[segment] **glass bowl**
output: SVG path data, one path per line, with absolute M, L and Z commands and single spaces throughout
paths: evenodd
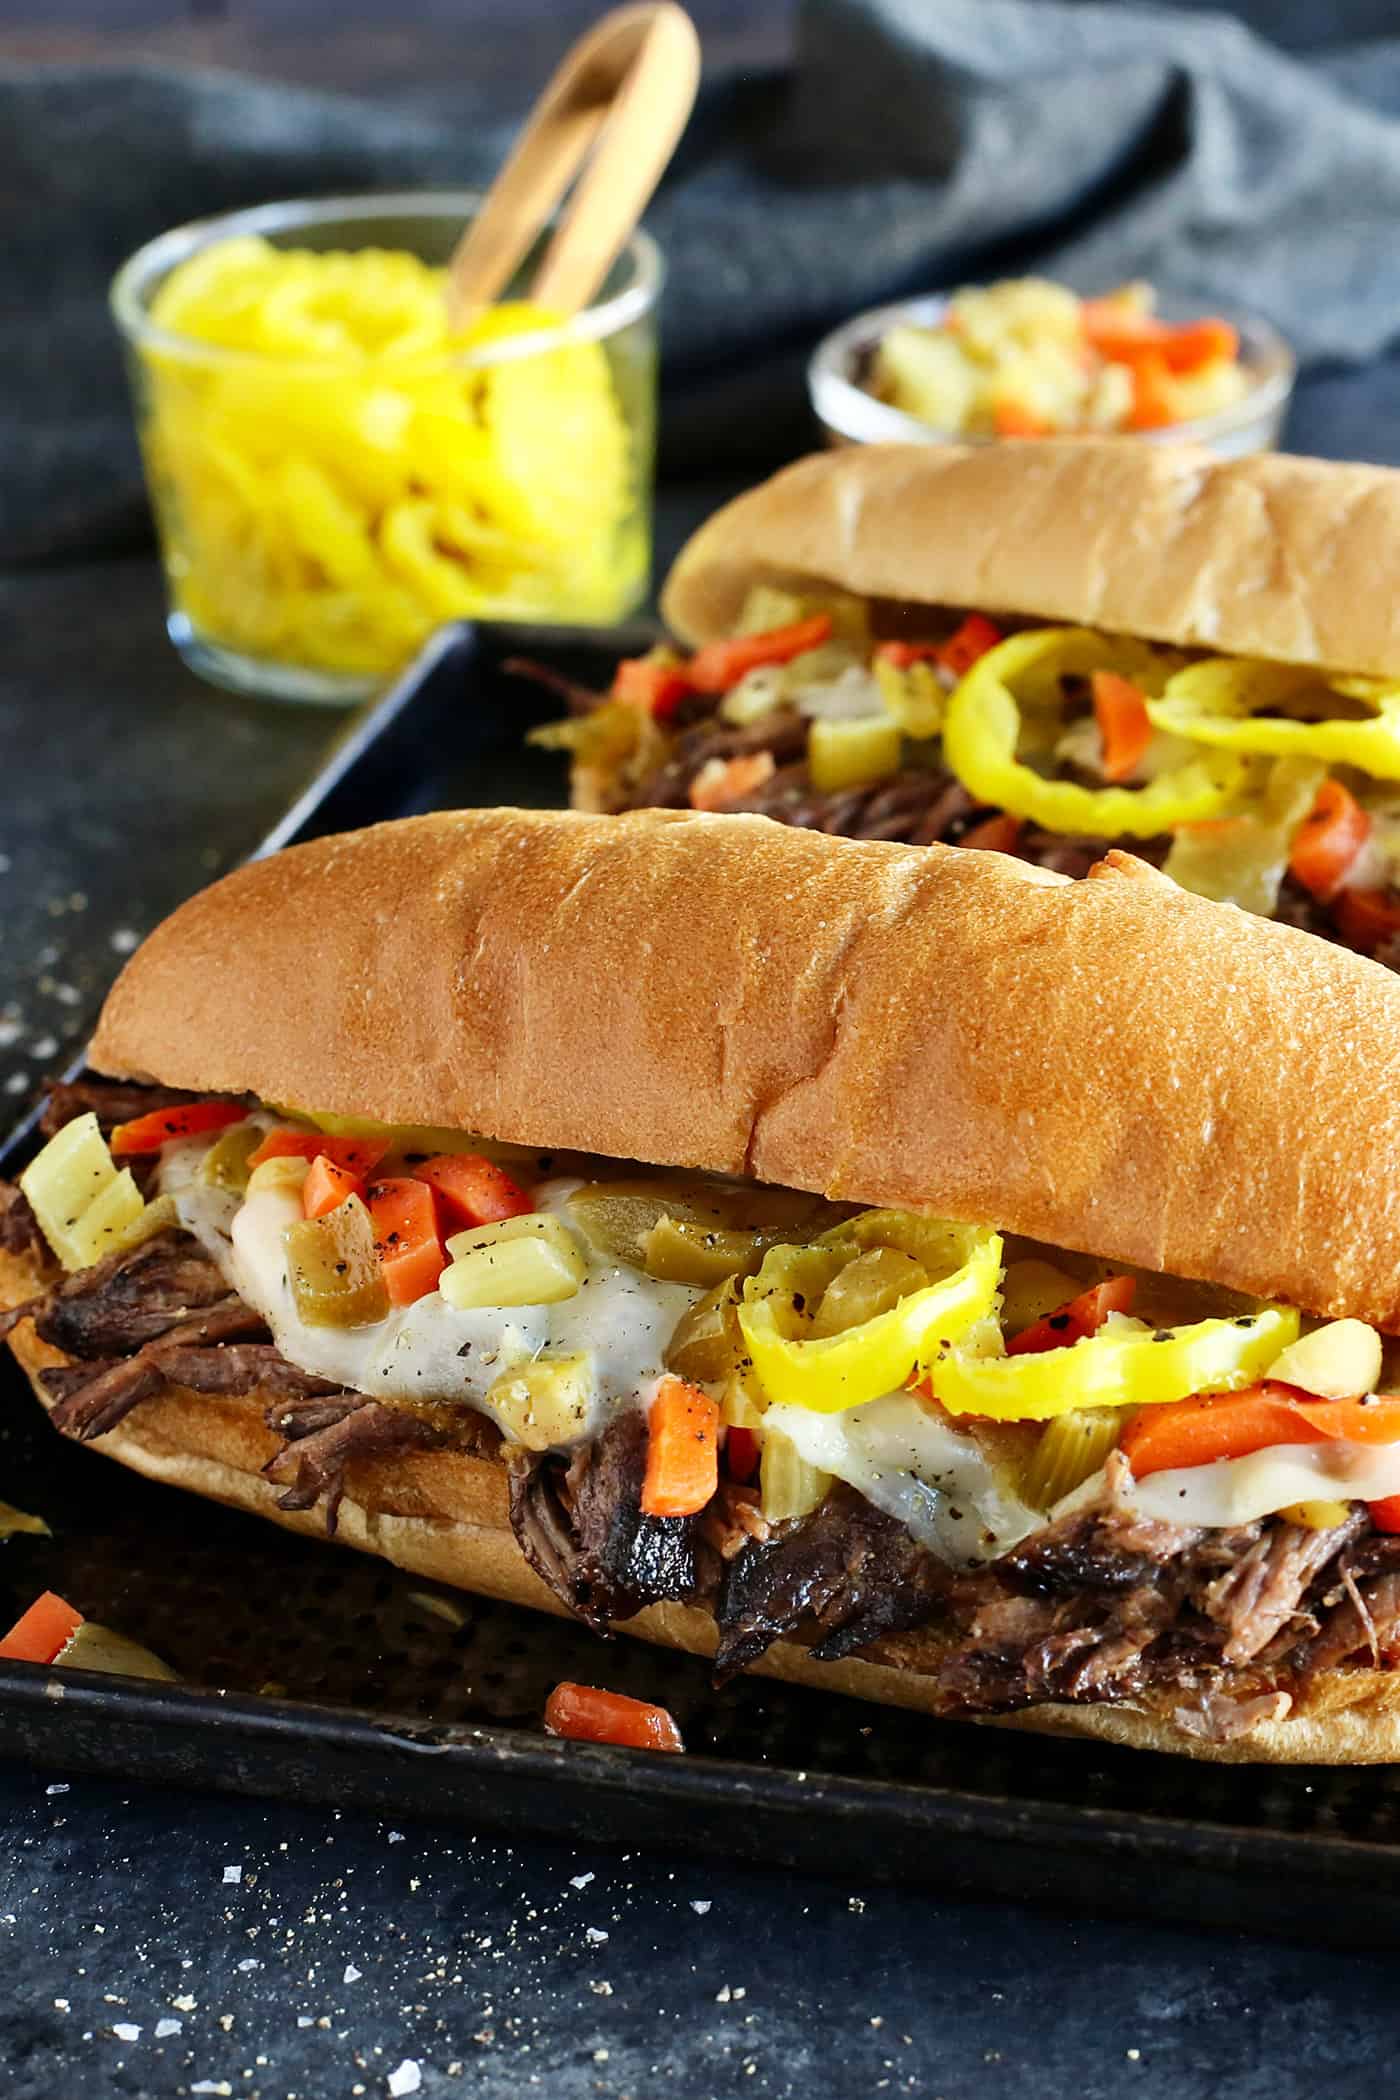
M 895 324 L 937 325 L 946 315 L 950 296 L 937 294 L 897 302 L 859 314 L 823 339 L 807 366 L 811 405 L 830 445 L 890 442 L 998 443 L 1009 441 L 992 435 L 943 432 L 871 394 L 862 383 L 883 335 Z M 1222 315 L 1238 330 L 1241 362 L 1253 382 L 1242 399 L 1209 416 L 1131 434 L 1158 443 L 1201 443 L 1227 458 L 1274 447 L 1277 441 L 1293 388 L 1296 362 L 1288 345 L 1269 323 L 1255 316 L 1231 312 Z M 1160 310 L 1167 320 L 1194 318 L 1194 314 L 1164 298 Z
M 637 232 L 591 307 L 565 322 L 458 347 L 332 358 L 216 345 L 156 324 L 151 308 L 172 270 L 220 244 L 253 235 L 279 249 L 405 251 L 440 267 L 482 202 L 477 192 L 414 192 L 274 203 L 175 228 L 137 251 L 114 278 L 110 304 L 125 343 L 138 429 L 168 588 L 170 637 L 190 666 L 216 683 L 265 697 L 326 704 L 351 703 L 382 687 L 440 623 L 464 616 L 611 625 L 637 607 L 649 583 L 656 379 L 655 311 L 663 270 L 657 246 Z M 314 346 L 317 317 L 310 292 L 296 322 Z M 528 286 L 549 230 L 518 273 Z

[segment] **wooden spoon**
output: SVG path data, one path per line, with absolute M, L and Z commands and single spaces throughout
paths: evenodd
M 585 161 L 589 161 L 535 276 L 529 295 L 534 302 L 564 316 L 578 312 L 593 299 L 642 215 L 686 125 L 697 92 L 700 70 L 700 43 L 688 14 L 672 0 L 614 9 L 577 42 L 552 77 L 474 221 L 463 234 L 448 265 L 447 306 L 454 333 L 501 293 Z

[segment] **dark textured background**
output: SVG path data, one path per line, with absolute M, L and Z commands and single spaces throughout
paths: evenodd
M 420 2065 L 422 2093 L 697 2100 L 918 2093 L 928 2100 L 1278 2100 L 1278 2095 L 1370 2096 L 1386 2076 L 1398 2027 L 1392 1958 L 1300 1948 L 1085 1919 L 1066 1888 L 1061 1915 L 962 1906 L 870 1885 L 849 1885 L 598 1852 L 470 1838 L 310 1811 L 189 1797 L 0 1767 L 0 2092 L 19 2100 L 215 2092 L 284 2100 L 381 2094 L 404 2059 Z M 161 636 L 159 584 L 123 479 L 83 471 L 49 479 L 78 525 L 62 557 L 0 571 L 0 1087 L 16 1108 L 81 1034 L 123 947 L 191 887 L 247 850 L 309 773 L 335 730 L 330 718 L 257 707 L 209 692 L 184 672 Z M 374 95 L 390 116 L 460 123 L 464 151 L 541 76 L 593 0 L 456 1 L 212 0 L 183 14 L 157 0 L 0 7 L 0 69 L 5 61 L 191 60 Z M 63 335 L 44 296 L 46 242 L 117 237 L 162 140 L 134 133 L 100 187 L 85 152 L 105 126 L 100 94 L 59 155 L 0 126 L 2 327 L 29 349 L 0 388 L 0 431 L 33 439 L 38 421 L 18 379 L 63 358 Z M 1288 433 L 1294 448 L 1400 462 L 1400 359 L 1316 367 L 1302 386 Z M 1329 79 L 1366 82 L 1386 99 L 1397 76 L 1394 0 L 1339 6 L 1257 0 L 1256 17 L 1302 49 L 1347 37 L 1350 55 L 1324 54 Z M 698 8 L 712 59 L 742 64 L 741 101 L 785 55 L 792 19 L 783 5 L 712 0 Z M 662 494 L 662 561 L 744 467 L 700 480 L 683 416 L 675 448 L 693 463 Z M 710 447 L 736 457 L 802 440 L 802 399 L 779 372 L 783 416 L 735 412 Z M 1392 241 L 1379 234 L 1360 305 L 1382 313 L 1400 293 Z M 93 421 L 124 432 L 124 405 L 110 384 L 81 404 Z M 174 179 L 148 203 L 165 222 L 193 207 Z M 120 555 L 79 560 L 93 521 Z

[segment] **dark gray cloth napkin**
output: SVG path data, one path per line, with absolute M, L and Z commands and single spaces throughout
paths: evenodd
M 1307 361 L 1370 359 L 1400 337 L 1400 34 L 1288 56 L 1225 15 L 1052 0 L 807 0 L 792 72 L 711 82 L 649 222 L 670 259 L 664 314 L 665 460 L 672 470 L 763 464 L 809 441 L 801 362 L 819 334 L 862 305 L 975 276 L 1042 267 L 1089 291 L 1140 274 L 1203 304 L 1245 304 L 1274 318 Z M 221 209 L 287 195 L 484 181 L 498 163 L 512 127 L 449 124 L 435 111 L 391 109 L 205 71 L 39 68 L 0 77 L 0 559 L 65 559 L 122 546 L 147 529 L 117 343 L 104 307 L 107 279 L 128 251 L 169 224 Z M 1335 3 L 1314 11 L 1337 30 L 1346 12 Z M 1375 7 L 1359 0 L 1357 21 L 1373 28 Z

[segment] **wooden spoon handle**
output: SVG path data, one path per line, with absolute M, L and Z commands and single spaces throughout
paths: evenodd
M 579 106 L 562 97 L 551 107 L 547 97 L 538 106 L 526 130 L 492 186 L 483 209 L 463 235 L 449 263 L 446 293 L 450 325 L 455 333 L 505 288 L 594 144 L 606 118 L 608 105 Z
M 700 79 L 700 45 L 691 19 L 679 6 L 663 5 L 654 9 L 654 20 L 610 110 L 595 151 L 535 276 L 531 296 L 538 305 L 567 315 L 581 310 L 594 298 L 641 217 L 677 145 L 693 106 Z
M 575 313 L 593 297 L 637 223 L 684 129 L 699 82 L 699 44 L 693 24 L 675 0 L 643 0 L 606 14 L 566 55 L 545 89 L 473 224 L 466 229 L 449 263 L 446 295 L 450 324 L 456 332 L 504 290 L 590 153 L 594 154 L 530 290 L 533 300 L 563 314 Z

